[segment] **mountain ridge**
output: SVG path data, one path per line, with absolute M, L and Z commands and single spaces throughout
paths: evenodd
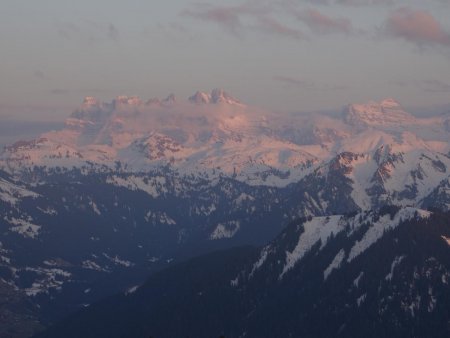
M 342 336 L 361 336 L 376 337 L 383 333 L 389 336 L 416 336 L 439 337 L 448 334 L 448 286 L 450 275 L 448 237 L 450 233 L 447 214 L 426 212 L 411 209 L 407 211 L 387 207 L 379 211 L 360 214 L 295 220 L 275 239 L 261 249 L 238 248 L 199 257 L 172 267 L 152 276 L 141 286 L 102 301 L 73 315 L 36 337 L 56 337 L 68 329 L 68 336 L 101 337 L 145 337 L 150 335 L 172 337 L 183 335 L 206 337 L 217 335 L 232 337 L 314 336 L 319 337 Z M 284 271 L 280 260 L 288 259 L 302 241 L 306 244 L 295 262 L 280 280 L 279 273 Z M 317 222 L 330 230 L 341 228 L 338 232 L 323 233 L 318 236 L 309 230 L 309 224 Z M 368 238 L 371 245 L 364 247 Z M 338 217 L 341 224 L 336 228 Z M 403 220 L 401 214 L 409 216 Z

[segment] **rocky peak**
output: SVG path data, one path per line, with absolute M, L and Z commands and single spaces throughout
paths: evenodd
M 216 104 L 218 103 L 237 104 L 241 104 L 239 101 L 231 96 L 223 90 L 221 89 L 213 89 L 211 93 L 211 102 Z
M 410 114 L 406 112 L 396 100 L 389 98 L 378 103 L 373 101 L 365 104 L 350 104 L 344 112 L 344 119 L 346 123 L 353 125 L 377 125 L 400 124 L 406 123 L 414 121 L 414 117 Z
M 211 96 L 208 94 L 203 92 L 197 91 L 193 96 L 189 97 L 189 101 L 193 103 L 198 104 L 210 103 L 211 99 Z
M 108 109 L 108 105 L 101 102 L 97 99 L 91 96 L 84 97 L 84 99 L 80 107 L 71 114 L 70 118 L 75 119 L 92 121 L 96 121 L 102 118 L 104 114 Z
M 141 99 L 137 96 L 117 96 L 113 102 L 115 108 L 117 108 L 123 106 L 138 106 L 142 104 L 142 103 Z
M 176 98 L 174 94 L 171 94 L 167 96 L 162 102 L 162 103 L 167 104 L 171 104 L 176 103 Z
M 99 100 L 98 100 L 94 97 L 90 96 L 86 96 L 83 101 L 82 106 L 82 107 L 86 107 L 99 106 L 100 104 Z

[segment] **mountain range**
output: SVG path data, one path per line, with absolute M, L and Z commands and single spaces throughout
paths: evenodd
M 297 283 L 309 285 L 308 275 L 296 276 L 294 271 L 313 268 L 313 253 L 322 264 L 313 274 L 322 275 L 322 284 L 345 269 L 363 269 L 353 263 L 365 257 L 363 265 L 381 255 L 385 263 L 376 274 L 378 279 L 394 262 L 411 256 L 398 251 L 384 257 L 382 249 L 371 255 L 375 247 L 389 246 L 394 232 L 407 233 L 406 222 L 420 233 L 425 232 L 430 219 L 439 219 L 443 227 L 435 231 L 431 240 L 437 242 L 441 276 L 448 269 L 445 250 L 449 236 L 445 226 L 450 204 L 450 114 L 418 118 L 408 113 L 394 99 L 350 105 L 339 114 L 277 114 L 246 105 L 219 88 L 209 93 L 197 92 L 188 99 L 179 101 L 173 94 L 162 100 L 152 99 L 145 102 L 134 96 L 121 96 L 106 104 L 90 96 L 70 115 L 62 129 L 47 132 L 32 140 L 20 140 L 4 148 L 0 155 L 0 292 L 6 295 L 0 309 L 6 332 L 15 337 L 28 337 L 32 332 L 48 326 L 85 307 L 97 310 L 93 305 L 103 298 L 143 284 L 147 276 L 166 276 L 199 263 L 179 263 L 197 255 L 236 246 L 251 245 L 264 249 L 246 248 L 207 256 L 205 266 L 197 269 L 209 271 L 214 258 L 227 260 L 238 255 L 240 263 L 222 273 L 242 271 L 243 280 L 232 278 L 239 285 L 250 283 L 254 274 L 271 285 L 266 292 L 278 295 L 286 293 Z M 331 306 L 324 297 L 321 304 L 311 302 L 290 308 L 297 314 L 309 307 Z M 244 304 L 247 310 L 259 302 L 265 289 L 258 285 L 245 287 L 258 295 L 253 304 Z M 223 333 L 232 336 L 244 336 L 242 328 L 223 327 Z M 302 332 L 306 335 L 328 335 L 331 331 L 318 332 L 308 331 L 278 332 L 282 336 Z M 262 307 L 255 318 L 262 321 L 270 313 Z M 398 235 L 399 240 L 405 247 L 412 238 Z M 416 268 L 425 270 L 426 261 L 419 261 Z M 419 248 L 435 253 L 425 242 Z M 318 319 L 307 314 L 300 322 Z M 368 289 L 366 297 L 375 297 L 374 289 Z M 217 305 L 217 289 L 210 301 Z M 407 323 L 412 318 L 401 317 L 399 323 Z M 162 332 L 143 329 L 146 335 Z M 330 295 L 343 289 L 325 291 Z M 264 302 L 276 302 L 264 296 Z M 357 277 L 345 274 L 342 279 Z M 346 303 L 333 303 L 338 308 Z

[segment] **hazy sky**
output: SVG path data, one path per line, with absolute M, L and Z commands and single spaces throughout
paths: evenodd
M 54 116 L 66 117 L 88 94 L 108 101 L 119 94 L 138 95 L 143 98 L 164 97 L 171 93 L 184 98 L 199 90 L 207 91 L 219 86 L 247 103 L 274 110 L 295 111 L 338 109 L 347 103 L 394 97 L 407 106 L 422 106 L 450 103 L 450 0 L 257 0 L 207 1 L 174 0 L 166 1 L 138 0 L 117 1 L 113 0 L 0 0 L 0 41 L 1 45 L 0 82 L 0 118 L 27 116 L 32 119 Z

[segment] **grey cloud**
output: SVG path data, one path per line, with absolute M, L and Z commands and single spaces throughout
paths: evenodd
M 260 24 L 262 29 L 267 32 L 272 34 L 284 36 L 289 37 L 296 39 L 300 39 L 305 38 L 303 34 L 300 30 L 293 28 L 287 26 L 272 18 L 268 17 L 264 17 L 260 18 L 259 23 Z
M 107 40 L 118 41 L 120 35 L 118 28 L 114 24 L 110 23 L 108 24 L 95 22 L 90 20 L 83 20 L 79 23 L 67 22 L 60 22 L 56 23 L 56 29 L 59 36 L 64 39 L 69 40 L 77 40 L 86 41 L 90 43 L 95 42 L 103 41 Z
M 395 0 L 302 0 L 302 2 L 305 2 L 310 3 L 316 5 L 334 5 L 339 4 L 337 5 L 355 6 L 359 6 L 380 5 L 391 5 L 395 3 Z M 287 2 L 291 2 L 293 1 L 287 0 Z
M 433 79 L 429 80 L 424 80 L 423 83 L 424 90 L 428 92 L 439 93 L 450 93 L 450 83 L 448 83 Z
M 111 39 L 115 41 L 117 41 L 119 37 L 119 32 L 115 25 L 114 25 L 110 23 L 108 27 L 107 34 L 107 36 Z
M 65 39 L 70 40 L 76 35 L 80 33 L 80 28 L 76 25 L 72 23 L 66 22 L 62 22 L 64 23 L 58 23 L 56 24 L 57 32 L 60 36 L 61 37 Z
M 450 93 L 450 83 L 441 81 L 436 79 L 426 79 L 428 80 L 416 81 L 407 82 L 405 81 L 399 81 L 399 80 L 388 82 L 391 84 L 400 87 L 412 87 L 417 88 L 426 92 L 433 93 Z
M 36 70 L 33 74 L 35 78 L 42 80 L 46 78 L 46 76 L 44 72 L 40 70 Z
M 310 81 L 308 81 L 292 77 L 286 76 L 282 76 L 278 75 L 273 77 L 273 80 L 282 83 L 286 87 L 292 87 L 307 90 L 329 91 L 342 90 L 347 89 L 347 87 L 343 85 L 324 84 L 320 84 Z
M 285 76 L 274 76 L 273 79 L 274 80 L 282 83 L 286 85 L 304 88 L 310 88 L 314 87 L 314 84 L 313 83 L 302 80 L 296 78 Z
M 321 34 L 327 34 L 338 33 L 349 34 L 354 31 L 352 24 L 350 20 L 346 18 L 334 18 L 324 14 L 319 11 L 315 9 L 308 9 L 297 14 L 297 18 L 306 24 L 313 32 Z

